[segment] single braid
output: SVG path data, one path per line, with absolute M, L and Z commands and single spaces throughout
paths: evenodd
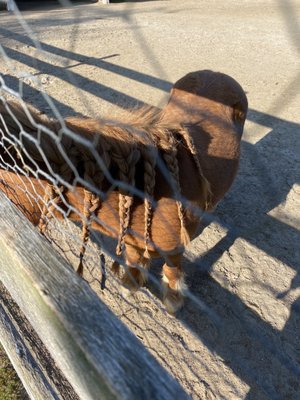
M 88 190 L 84 189 L 84 203 L 83 214 L 84 218 L 82 220 L 83 225 L 82 230 L 82 235 L 81 239 L 82 241 L 82 245 L 80 250 L 79 263 L 77 270 L 78 275 L 82 275 L 83 271 L 83 259 L 86 249 L 86 245 L 89 238 L 90 233 L 91 217 L 94 212 L 99 208 L 100 204 L 100 198 L 92 193 Z
M 83 271 L 83 259 L 86 249 L 86 245 L 90 235 L 90 230 L 92 214 L 93 216 L 101 206 L 101 201 L 99 196 L 93 193 L 89 189 L 84 189 L 84 202 L 82 224 L 82 237 L 81 235 L 82 243 L 79 259 L 79 264 L 77 270 L 78 274 L 82 275 Z M 95 161 L 89 158 L 88 157 L 84 163 L 84 180 L 97 188 L 101 189 L 104 175 Z M 110 164 L 110 159 L 106 154 L 104 162 L 108 169 Z
M 178 210 L 178 216 L 180 221 L 181 233 L 181 242 L 185 245 L 189 244 L 190 239 L 187 231 L 185 226 L 184 215 L 184 209 L 181 201 L 180 200 L 181 189 L 180 184 L 179 173 L 179 169 L 177 157 L 177 151 L 176 142 L 172 134 L 171 135 L 170 131 L 168 137 L 170 145 L 169 149 L 162 154 L 167 164 L 169 170 L 173 179 L 173 186 L 175 197 L 176 202 Z
M 137 148 L 137 144 L 133 141 L 125 144 L 126 143 L 114 144 L 117 148 L 112 150 L 111 155 L 113 160 L 117 165 L 119 169 L 119 178 L 121 182 L 126 183 L 131 186 L 134 186 L 135 182 L 135 167 L 140 157 L 140 152 Z M 123 252 L 125 244 L 125 236 L 126 236 L 130 221 L 130 210 L 133 203 L 133 195 L 127 190 L 119 189 L 119 211 L 120 223 L 118 241 L 116 248 L 116 253 L 119 257 Z M 120 130 L 120 134 L 129 134 L 129 132 L 124 130 Z
M 65 189 L 64 185 L 58 186 L 54 185 L 48 182 L 45 189 L 44 199 L 44 203 L 39 223 L 39 229 L 42 234 L 44 234 L 46 230 L 48 222 L 53 216 L 53 211 L 62 200 L 62 196 Z M 54 153 L 56 157 L 52 158 L 51 167 L 55 175 L 56 173 L 59 177 L 67 182 L 71 182 L 73 176 L 73 172 L 69 164 L 62 158 L 61 158 Z M 77 166 L 78 152 L 74 144 L 68 148 L 67 153 L 71 163 L 72 163 L 75 169 Z M 50 156 L 46 157 L 50 160 Z
M 149 260 L 150 257 L 148 249 L 148 246 L 151 239 L 150 235 L 152 216 L 152 201 L 154 193 L 155 183 L 156 174 L 155 169 L 157 158 L 157 149 L 152 145 L 144 148 L 142 153 L 144 161 L 144 187 L 145 197 L 144 201 L 145 215 L 144 219 L 145 223 L 144 240 L 145 248 L 143 256 L 145 259 Z
M 124 251 L 125 239 L 130 220 L 130 209 L 133 202 L 133 196 L 131 195 L 124 195 L 120 193 L 119 196 L 119 211 L 120 223 L 120 227 L 117 246 L 116 249 L 116 253 L 118 256 L 122 255 L 123 251 Z
M 44 202 L 38 226 L 41 233 L 44 234 L 46 230 L 47 224 L 47 217 L 49 202 L 54 196 L 54 189 L 52 184 L 48 183 L 47 183 L 44 194 L 43 201 Z
M 133 203 L 133 194 L 128 192 L 124 194 L 120 190 L 119 199 L 119 208 L 120 224 L 120 228 L 117 247 L 116 250 L 117 255 L 121 255 L 124 249 L 125 241 L 125 237 L 129 226 L 130 220 L 130 210 Z M 120 180 L 127 183 L 132 186 L 136 185 L 135 184 L 135 166 L 137 162 L 140 157 L 140 152 L 136 148 L 131 152 L 127 162 L 123 158 L 122 166 L 120 169 Z M 123 173 L 128 170 L 127 174 Z
M 53 216 L 53 212 L 56 207 L 61 201 L 61 197 L 63 193 L 64 189 L 64 187 L 62 186 L 58 187 L 55 185 L 48 183 L 47 183 L 43 200 L 44 203 L 38 226 L 41 233 L 44 235 L 49 221 Z
M 193 140 L 191 136 L 185 128 L 184 128 L 177 131 L 182 137 L 184 140 L 187 147 L 192 155 L 198 171 L 199 176 L 201 181 L 204 197 L 204 209 L 206 210 L 210 208 L 211 198 L 212 195 L 209 182 L 208 181 L 203 172 L 200 161 L 198 153 Z

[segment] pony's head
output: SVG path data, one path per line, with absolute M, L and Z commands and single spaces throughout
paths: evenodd
M 210 121 L 210 124 L 215 124 L 226 131 L 227 128 L 234 129 L 241 137 L 248 107 L 248 102 L 244 91 L 240 85 L 232 78 L 225 74 L 208 70 L 203 70 L 189 73 L 175 83 L 172 89 L 170 99 L 163 112 L 163 119 L 166 121 L 175 121 L 185 125 L 191 125 L 200 123 L 204 121 Z

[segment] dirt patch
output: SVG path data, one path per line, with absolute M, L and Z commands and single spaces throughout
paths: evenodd
M 117 116 L 120 107 L 130 107 L 144 102 L 158 106 L 165 104 L 172 83 L 189 71 L 201 69 L 219 70 L 229 74 L 239 81 L 247 92 L 250 108 L 243 141 L 240 170 L 232 189 L 218 207 L 200 236 L 187 248 L 184 266 L 191 291 L 185 307 L 175 318 L 166 313 L 159 298 L 157 282 L 160 278 L 160 264 L 152 266 L 153 277 L 146 288 L 129 298 L 121 297 L 119 281 L 108 273 L 107 290 L 100 290 L 99 237 L 95 237 L 88 250 L 85 277 L 101 298 L 136 335 L 167 370 L 171 372 L 194 399 L 294 399 L 300 397 L 300 311 L 299 244 L 300 240 L 299 187 L 300 122 L 299 111 L 299 30 L 296 22 L 300 4 L 289 2 L 286 8 L 279 2 L 264 1 L 220 2 L 189 0 L 185 2 L 174 0 L 137 3 L 79 6 L 72 9 L 28 11 L 23 14 L 44 52 L 36 49 L 31 35 L 27 35 L 13 16 L 1 15 L 0 40 L 10 61 L 1 61 L 0 70 L 7 85 L 19 90 L 19 76 L 25 99 L 51 115 L 55 107 L 64 115 Z M 72 264 L 78 264 L 78 227 L 66 224 L 51 232 L 52 238 Z M 50 96 L 51 104 L 39 93 L 40 86 Z

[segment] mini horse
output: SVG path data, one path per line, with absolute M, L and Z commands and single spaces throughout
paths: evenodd
M 201 218 L 201 211 L 211 210 L 230 188 L 238 168 L 241 138 L 247 111 L 247 99 L 241 86 L 233 79 L 225 74 L 208 71 L 197 71 L 187 75 L 176 82 L 172 89 L 169 102 L 162 111 L 152 108 L 131 112 L 130 117 L 118 122 L 80 118 L 68 118 L 63 121 L 50 119 L 24 103 L 0 102 L 0 187 L 25 215 L 44 232 L 49 218 L 53 216 L 61 219 L 68 211 L 68 218 L 74 221 L 82 221 L 82 243 L 78 272 L 82 273 L 82 262 L 90 230 L 94 229 L 117 239 L 116 255 L 120 257 L 124 256 L 127 267 L 122 281 L 129 290 L 135 290 L 145 282 L 145 271 L 151 258 L 163 256 L 165 262 L 163 270 L 164 302 L 168 311 L 174 314 L 182 305 L 186 288 L 181 262 L 185 245 L 195 237 Z M 114 270 L 118 270 L 118 262 L 114 262 Z

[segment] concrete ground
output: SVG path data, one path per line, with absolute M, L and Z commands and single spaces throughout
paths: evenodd
M 106 5 L 77 3 L 74 8 L 59 8 L 57 3 L 49 2 L 44 9 L 27 8 L 23 15 L 26 27 L 15 17 L 6 13 L 0 13 L 0 72 L 8 86 L 23 91 L 24 98 L 51 115 L 55 105 L 62 115 L 117 115 L 121 107 L 130 107 L 144 102 L 158 106 L 164 106 L 173 82 L 188 72 L 201 69 L 210 69 L 225 72 L 238 80 L 247 93 L 250 108 L 243 138 L 240 171 L 231 190 L 215 211 L 214 216 L 203 232 L 186 250 L 185 269 L 190 291 L 185 307 L 175 318 L 168 315 L 157 298 L 157 291 L 152 283 L 132 298 L 123 299 L 117 282 L 110 278 L 105 292 L 99 291 L 96 244 L 89 248 L 89 273 L 86 277 L 102 298 L 194 399 L 300 399 L 300 199 L 300 24 L 300 2 L 287 0 L 184 0 L 161 1 L 133 2 Z M 47 102 L 37 89 L 41 86 L 50 97 Z M 65 248 L 65 256 L 76 263 L 76 259 Z M 153 265 L 154 276 L 159 277 L 159 266 Z

